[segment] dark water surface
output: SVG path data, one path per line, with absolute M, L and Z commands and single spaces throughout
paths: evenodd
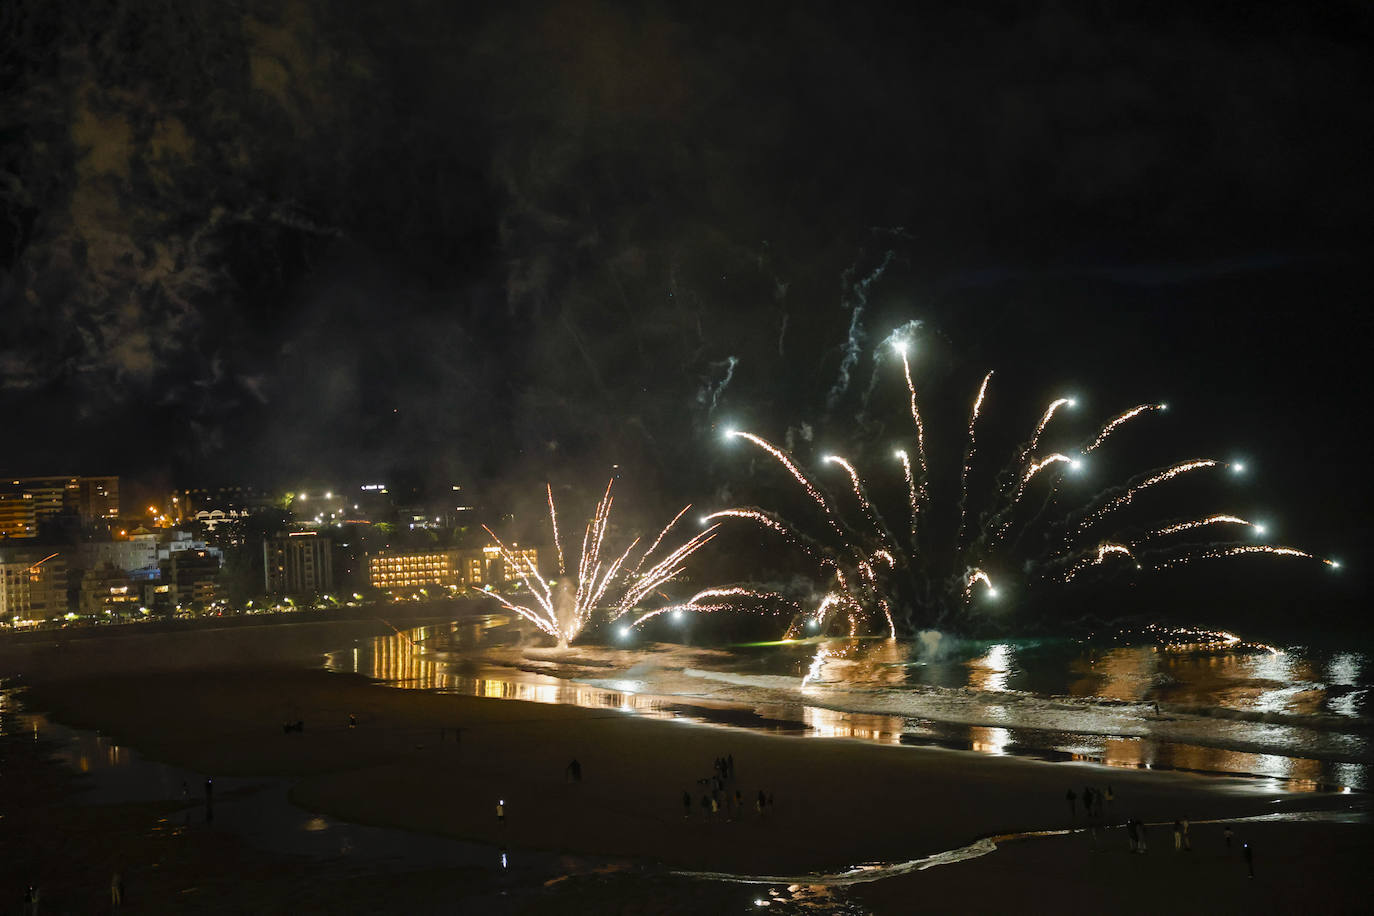
M 506 615 L 488 615 L 357 642 L 353 648 L 328 655 L 329 668 L 362 674 L 396 687 L 582 706 L 815 737 L 839 737 L 1145 768 L 1165 768 L 1257 778 L 1257 786 L 1295 791 L 1338 791 L 1369 788 L 1374 756 L 1370 695 L 1374 666 L 1365 652 L 1258 646 L 1227 639 L 1095 643 L 1069 639 L 975 642 L 927 634 L 914 641 L 834 639 L 719 647 L 662 644 L 555 648 L 533 643 L 523 627 Z

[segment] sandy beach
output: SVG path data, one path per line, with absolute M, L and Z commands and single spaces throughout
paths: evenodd
M 366 623 L 294 633 L 238 635 L 230 664 L 215 664 L 187 647 L 214 642 L 212 635 L 130 637 L 115 648 L 87 645 L 91 665 L 29 664 L 25 704 L 67 725 L 97 729 L 153 758 L 210 774 L 291 779 L 295 804 L 349 821 L 398 827 L 518 849 L 621 858 L 663 871 L 696 870 L 785 877 L 837 872 L 862 862 L 903 862 L 946 851 L 992 835 L 1084 827 L 1082 808 L 1071 814 L 1064 792 L 1111 786 L 1110 824 L 1132 816 L 1152 824 L 1149 855 L 1130 855 L 1122 828 L 1008 842 L 988 856 L 853 888 L 852 894 L 875 913 L 908 912 L 916 900 L 943 909 L 995 912 L 1026 906 L 1029 893 L 1059 911 L 1287 911 L 1308 900 L 1323 912 L 1361 911 L 1367 904 L 1364 863 L 1374 849 L 1369 825 L 1273 822 L 1237 824 L 1234 849 L 1226 851 L 1217 820 L 1302 810 L 1346 808 L 1361 796 L 1286 793 L 1268 782 L 987 756 L 938 749 L 882 746 L 855 740 L 807 740 L 561 706 L 398 690 L 318 668 L 311 654 L 366 632 Z M 743 810 L 706 815 L 700 803 L 716 757 L 732 754 Z M 1193 851 L 1173 852 L 1171 822 L 1189 817 Z M 1238 849 L 1244 840 L 1255 844 L 1257 877 L 1248 877 Z M 687 912 L 651 893 L 640 912 Z M 586 883 L 570 882 L 562 903 L 575 908 Z M 753 803 L 760 788 L 775 802 L 760 816 Z M 582 782 L 568 782 L 566 768 L 575 757 L 582 766 Z M 549 901 L 525 900 L 521 909 L 535 911 L 560 896 L 555 888 Z M 302 733 L 283 733 L 283 722 L 304 722 Z M 497 800 L 505 800 L 505 821 L 497 822 Z M 255 641 L 273 646 L 270 652 L 253 652 Z M 610 884 L 586 898 L 603 901 Z M 692 798 L 684 818 L 683 790 Z

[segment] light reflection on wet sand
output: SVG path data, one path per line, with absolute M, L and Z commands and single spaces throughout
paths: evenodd
M 730 709 L 729 691 L 712 694 L 710 701 L 688 695 L 656 695 L 646 692 L 647 683 L 628 677 L 642 661 L 635 655 L 601 657 L 620 650 L 597 649 L 597 662 L 606 666 L 603 684 L 595 686 L 509 666 L 518 651 L 496 660 L 480 651 L 483 641 L 503 622 L 465 622 L 373 639 L 369 645 L 330 655 L 329 667 L 363 675 L 394 686 L 475 696 L 626 711 L 651 717 L 760 728 L 812 737 L 853 738 L 890 744 L 934 744 L 994 755 L 1015 754 L 1087 761 L 1115 767 L 1172 769 L 1264 777 L 1299 792 L 1363 782 L 1365 765 L 1158 739 L 1147 734 L 1119 736 L 1037 730 L 1018 723 L 1018 710 L 995 701 L 997 693 L 1015 694 L 1013 685 L 1021 673 L 1014 644 L 997 643 L 962 664 L 967 689 L 989 695 L 979 708 L 985 722 L 975 725 L 925 720 L 918 717 L 835 710 L 816 703 L 856 682 L 869 692 L 907 687 L 904 647 L 894 641 L 834 641 L 803 690 L 797 680 L 797 702 L 756 702 Z M 1152 720 L 1148 709 L 1159 696 L 1175 708 L 1203 704 L 1207 691 L 1223 694 L 1236 709 L 1254 713 L 1279 712 L 1301 715 L 1324 709 L 1324 697 L 1306 686 L 1316 674 L 1306 661 L 1272 653 L 1210 657 L 1143 646 L 1089 651 L 1070 666 L 1069 696 L 1128 704 L 1147 730 Z M 1289 724 L 1249 720 L 1238 725 L 1251 743 L 1294 744 L 1296 732 Z M 430 640 L 447 648 L 457 645 L 480 650 L 457 655 L 425 651 Z

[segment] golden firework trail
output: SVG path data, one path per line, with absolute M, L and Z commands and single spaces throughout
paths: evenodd
M 1050 403 L 1040 420 L 1029 442 L 1023 451 L 1022 460 L 1029 456 L 1036 448 L 1043 433 L 1057 411 L 1061 406 L 1076 404 L 1072 398 L 1059 398 Z
M 1104 542 L 1098 546 L 1095 554 L 1081 560 L 1072 566 L 1064 573 L 1062 581 L 1066 582 L 1070 581 L 1090 566 L 1101 565 L 1110 555 L 1121 554 L 1134 560 L 1134 555 L 1126 545 L 1108 542 Z
M 865 491 L 858 473 L 851 463 L 839 456 L 829 455 L 824 459 L 830 463 L 837 464 L 843 468 L 849 477 L 853 492 L 866 518 L 876 531 L 887 540 L 885 527 L 872 505 Z
M 1318 556 L 1295 548 L 1266 545 L 1217 545 L 1208 547 L 1194 553 L 1164 560 L 1152 567 L 1158 569 L 1175 568 L 1199 560 L 1225 558 L 1253 554 L 1262 554 L 1316 560 L 1329 566 L 1339 567 L 1336 561 Z
M 916 543 L 919 513 L 919 503 L 917 490 L 908 453 L 904 450 L 898 450 L 896 455 L 902 464 L 909 497 L 910 521 L 910 535 L 913 547 Z
M 980 569 L 969 570 L 965 583 L 964 597 L 966 604 L 972 600 L 972 593 L 973 587 L 976 582 L 981 581 L 991 596 L 996 596 L 997 591 L 990 578 L 986 572 Z
M 833 456 L 825 459 L 844 468 L 863 516 L 840 514 L 843 495 L 824 495 L 803 475 L 795 458 L 750 433 L 735 433 L 769 452 L 823 512 L 828 529 L 818 532 L 813 518 L 805 529 L 772 512 L 756 508 L 723 510 L 706 518 L 751 520 L 805 546 L 816 567 L 816 584 L 825 594 L 814 612 L 795 618 L 787 633 L 809 626 L 839 629 L 847 619 L 849 632 L 894 633 L 896 617 L 913 627 L 945 625 L 953 614 L 976 615 L 981 580 L 990 599 L 997 593 L 986 570 L 999 570 L 999 580 L 1016 573 L 1027 584 L 1060 585 L 1093 571 L 1118 572 L 1117 560 L 1129 560 L 1132 568 L 1178 566 L 1194 560 L 1256 553 L 1301 557 L 1313 555 L 1290 548 L 1225 543 L 1177 544 L 1137 557 L 1135 552 L 1148 542 L 1199 529 L 1246 526 L 1263 535 L 1263 527 L 1233 514 L 1220 513 L 1138 529 L 1124 527 L 1114 516 L 1147 490 L 1195 471 L 1226 466 L 1216 459 L 1196 458 L 1152 471 L 1092 496 L 1081 495 L 1080 508 L 1053 514 L 1049 510 L 1067 490 L 1065 471 L 1078 468 L 1084 456 L 1100 448 L 1123 425 L 1140 416 L 1168 409 L 1164 403 L 1141 403 L 1110 418 L 1077 451 L 1042 453 L 1038 451 L 1050 424 L 1063 408 L 1076 406 L 1073 397 L 1056 398 L 1043 410 L 1029 439 L 1011 452 L 1011 461 L 988 479 L 989 493 L 980 513 L 970 496 L 983 492 L 973 468 L 980 419 L 993 373 L 984 374 L 970 408 L 956 514 L 932 505 L 924 426 L 906 346 L 898 344 L 907 403 L 916 432 L 916 455 L 898 448 L 910 538 L 894 538 L 882 523 L 884 498 L 898 499 L 899 485 L 873 487 L 859 472 L 860 463 Z M 1051 483 L 1043 504 L 1031 509 L 1023 498 L 1044 477 Z M 877 445 L 883 424 L 870 422 L 871 445 Z M 1017 598 L 1031 593 L 1018 587 Z
M 1119 427 L 1130 420 L 1146 412 L 1167 410 L 1167 405 L 1162 403 L 1152 404 L 1147 403 L 1136 406 L 1115 417 L 1102 427 L 1092 443 L 1082 449 L 1083 454 L 1090 453 L 1102 445 L 1111 434 Z
M 814 502 L 818 504 L 830 520 L 831 525 L 835 525 L 830 507 L 825 499 L 809 480 L 783 451 L 760 437 L 746 431 L 732 430 L 727 433 L 728 436 L 743 438 L 765 451 L 781 464 L 804 489 Z
M 1113 512 L 1130 504 L 1138 493 L 1157 485 L 1174 479 L 1191 471 L 1217 467 L 1221 463 L 1213 459 L 1191 459 L 1177 464 L 1153 474 L 1141 483 L 1131 487 L 1085 518 L 1079 525 L 1078 529 L 1080 533 Z
M 613 506 L 612 477 L 586 526 L 574 584 L 547 581 L 525 552 L 511 550 L 486 525 L 504 563 L 519 576 L 529 595 L 525 601 L 518 601 L 494 591 L 482 592 L 563 644 L 570 643 L 602 608 L 611 621 L 637 608 L 638 603 L 682 574 L 686 560 L 715 536 L 718 524 L 707 528 L 655 561 L 645 573 L 639 569 L 653 558 L 666 534 L 690 507 L 685 507 L 669 522 L 631 570 L 625 571 L 630 557 L 635 553 L 641 539 L 635 538 L 613 558 L 605 552 L 607 531 Z M 556 510 L 549 485 L 550 517 L 556 528 Z
M 1161 537 L 1181 532 L 1218 524 L 1232 524 L 1252 527 L 1262 534 L 1262 528 L 1254 523 L 1242 518 L 1233 515 L 1221 514 L 1215 514 L 1204 518 L 1176 523 L 1151 531 L 1149 537 Z
M 757 601 L 775 601 L 795 607 L 783 596 L 774 592 L 764 592 L 742 587 L 719 587 L 702 590 L 686 601 L 679 604 L 671 604 L 643 613 L 629 624 L 630 628 L 636 627 L 648 620 L 666 613 L 707 613 L 725 610 L 734 610 L 738 608 L 738 602 L 742 599 Z
M 546 486 L 551 525 L 558 561 L 559 575 L 566 574 L 566 565 L 557 520 L 555 504 L 550 482 Z
M 959 507 L 960 512 L 958 538 L 961 542 L 965 528 L 968 493 L 968 479 L 976 452 L 976 425 L 993 372 L 991 369 L 984 377 L 972 405 L 968 427 L 968 439 L 962 467 L 960 483 L 961 495 Z
M 679 511 L 659 533 L 650 546 L 641 557 L 633 571 L 637 574 L 645 560 L 655 552 L 661 541 L 691 507 L 689 503 Z
M 918 407 L 916 393 L 905 345 L 898 345 L 897 350 L 900 356 L 910 400 L 910 411 L 917 435 L 917 465 L 919 472 L 916 489 L 920 502 L 924 503 L 928 496 L 928 470 L 925 445 L 924 426 Z
M 1051 466 L 1058 463 L 1063 463 L 1073 466 L 1074 459 L 1060 453 L 1054 453 L 1039 461 L 1030 464 L 1022 476 L 1013 501 L 1013 505 L 1020 500 L 1031 480 L 1042 471 Z
M 796 542 L 795 533 L 787 526 L 778 520 L 759 510 L 734 508 L 717 511 L 702 517 L 703 524 L 711 522 L 719 518 L 739 518 L 754 521 L 760 525 L 776 532 L 790 541 Z

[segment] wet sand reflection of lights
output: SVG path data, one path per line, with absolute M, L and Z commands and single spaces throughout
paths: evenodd
M 1300 793 L 1366 785 L 1363 743 L 1355 737 L 1347 750 L 1331 732 L 1314 732 L 1327 742 L 1321 754 L 1291 756 L 1265 746 L 1305 748 L 1308 729 L 1299 720 L 1270 722 L 1250 717 L 1310 708 L 1311 700 L 1295 703 L 1292 691 L 1259 675 L 1309 677 L 1311 665 L 1285 653 L 1250 652 L 1221 656 L 1199 651 L 1164 651 L 1153 645 L 1093 650 L 1067 669 L 1064 699 L 1084 698 L 1094 718 L 1078 731 L 1057 721 L 1076 706 L 1036 697 L 1033 673 L 1023 672 L 1017 644 L 993 643 L 969 661 L 912 666 L 908 650 L 890 640 L 826 640 L 803 684 L 801 659 L 791 676 L 697 670 L 711 661 L 684 647 L 627 649 L 593 645 L 574 651 L 521 648 L 520 642 L 488 642 L 502 627 L 498 620 L 476 627 L 466 621 L 417 631 L 414 639 L 382 636 L 355 653 L 352 649 L 330 655 L 330 668 L 363 674 L 394 687 L 580 707 L 716 727 L 731 727 L 813 738 L 839 738 L 1055 760 L 1074 760 L 1121 768 L 1179 770 L 1211 775 L 1252 777 L 1240 791 L 1277 788 Z M 853 704 L 887 702 L 920 699 L 928 712 L 862 711 Z M 950 685 L 934 692 L 906 680 L 913 671 L 938 672 Z M 1189 715 L 1189 707 L 1206 707 L 1209 696 L 1222 696 L 1231 716 Z M 1148 709 L 1157 696 L 1167 708 L 1163 716 Z M 1034 715 L 1050 715 L 1045 725 L 1035 724 Z

